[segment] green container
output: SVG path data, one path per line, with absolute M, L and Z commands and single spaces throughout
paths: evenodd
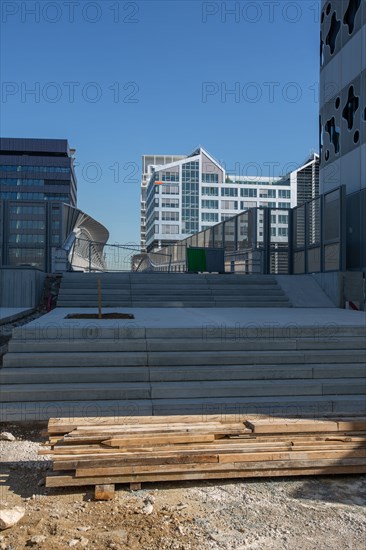
M 206 252 L 204 248 L 187 248 L 187 266 L 188 272 L 206 272 Z

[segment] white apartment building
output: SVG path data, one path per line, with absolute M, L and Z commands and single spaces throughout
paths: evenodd
M 153 172 L 157 166 L 167 164 L 185 158 L 181 155 L 142 155 L 142 172 L 141 185 L 140 208 L 140 242 L 142 251 L 146 250 L 146 197 L 147 185 Z
M 151 168 L 151 175 L 146 184 L 146 249 L 150 251 L 183 239 L 192 234 L 204 230 L 245 210 L 256 207 L 265 207 L 279 209 L 293 208 L 297 203 L 296 180 L 284 178 L 239 176 L 227 174 L 222 165 L 200 146 L 192 154 L 163 165 L 156 165 Z M 277 226 L 273 230 L 273 236 L 286 237 L 288 229 L 286 212 L 271 213 L 277 218 L 271 222 Z

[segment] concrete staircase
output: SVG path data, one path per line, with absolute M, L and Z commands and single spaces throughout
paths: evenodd
M 259 328 L 249 324 L 243 335 L 233 327 L 156 328 L 132 324 L 114 325 L 104 320 L 100 326 L 68 322 L 68 328 L 52 321 L 52 315 L 62 310 L 54 310 L 44 330 L 40 330 L 36 323 L 15 329 L 0 375 L 2 420 L 38 420 L 56 416 L 151 415 L 166 414 L 255 413 L 297 416 L 306 414 L 323 415 L 340 412 L 366 412 L 366 326 L 341 326 L 341 324 L 319 327 L 314 320 L 314 326 L 266 327 L 265 323 Z
M 274 276 L 250 276 L 230 274 L 222 275 L 175 274 L 157 273 L 148 274 L 140 273 L 101 273 L 102 307 L 281 307 L 291 307 L 291 303 L 276 280 Z M 97 307 L 97 274 L 69 273 L 63 276 L 57 303 L 57 307 Z

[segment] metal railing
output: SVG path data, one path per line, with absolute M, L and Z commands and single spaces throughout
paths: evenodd
M 262 207 L 252 208 L 183 240 L 160 249 L 157 253 L 165 253 L 170 257 L 169 264 L 160 261 L 159 271 L 183 272 L 187 271 L 187 248 L 224 248 L 225 272 L 269 274 L 297 274 L 341 270 L 345 269 L 346 259 L 345 186 L 341 186 L 295 208 L 280 208 Z

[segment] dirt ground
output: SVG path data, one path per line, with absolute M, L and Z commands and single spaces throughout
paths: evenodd
M 0 550 L 19 550 L 25 548 L 41 548 L 45 550 L 63 550 L 70 547 L 98 549 L 188 550 L 223 549 L 328 550 L 366 550 L 366 475 L 336 476 L 219 481 L 145 484 L 140 491 L 130 492 L 126 486 L 119 486 L 114 501 L 100 502 L 93 501 L 93 488 L 49 489 L 44 488 L 44 478 L 50 465 L 47 456 L 38 456 L 37 452 L 41 445 L 40 425 L 24 426 L 9 424 L 1 426 L 1 431 L 9 431 L 16 437 L 16 441 L 0 441 L 1 466 L 1 507 L 24 506 L 26 514 L 17 525 L 0 532 Z

